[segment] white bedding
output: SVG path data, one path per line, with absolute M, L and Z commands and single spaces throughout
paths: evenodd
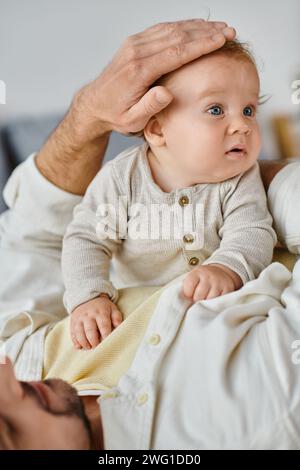
M 300 365 L 293 363 L 293 343 L 300 339 L 300 264 L 296 265 L 291 283 L 291 273 L 281 264 L 273 263 L 255 280 L 248 283 L 240 290 L 222 297 L 196 303 L 186 311 L 186 305 L 180 296 L 180 282 L 176 283 L 162 294 L 150 323 L 144 340 L 141 344 L 130 369 L 114 390 L 119 395 L 104 400 L 100 399 L 101 413 L 104 422 L 106 449 L 145 448 L 166 449 L 255 448 L 300 448 Z M 136 404 L 137 392 L 149 395 L 149 406 L 137 408 Z M 161 337 L 160 347 L 150 347 L 147 339 L 154 333 Z M 152 433 L 145 431 L 145 423 L 154 428 Z M 153 403 L 157 406 L 153 413 Z

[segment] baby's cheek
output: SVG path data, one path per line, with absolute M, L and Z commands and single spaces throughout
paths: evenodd
M 190 160 L 190 167 L 195 170 L 199 169 L 203 173 L 209 173 L 214 170 L 217 164 L 219 164 L 220 157 L 222 154 L 222 150 L 215 144 L 207 142 L 202 142 L 199 139 L 195 144 L 192 150 L 187 158 Z
M 252 132 L 252 138 L 254 150 L 258 155 L 260 151 L 262 146 L 262 141 L 261 132 L 259 127 L 257 123 Z

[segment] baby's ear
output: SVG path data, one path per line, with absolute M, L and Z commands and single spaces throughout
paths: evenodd
M 149 120 L 144 129 L 144 135 L 147 141 L 154 146 L 158 147 L 164 145 L 165 141 L 164 137 L 163 132 L 159 118 L 155 115 L 149 119 Z

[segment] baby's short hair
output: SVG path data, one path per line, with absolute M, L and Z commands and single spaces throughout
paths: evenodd
M 207 54 L 203 57 L 215 55 L 221 55 L 236 59 L 237 60 L 246 61 L 250 62 L 257 70 L 257 67 L 255 59 L 248 43 L 243 43 L 237 40 L 231 40 L 233 41 L 228 41 L 220 48 Z M 165 85 L 166 81 L 170 75 L 177 71 L 175 70 L 163 75 L 156 80 L 149 88 L 150 89 L 156 86 Z M 139 131 L 130 133 L 131 136 L 137 137 L 141 137 L 145 140 L 144 134 L 144 130 Z

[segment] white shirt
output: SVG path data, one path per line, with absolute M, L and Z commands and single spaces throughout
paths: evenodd
M 99 399 L 104 431 L 105 449 L 300 449 L 300 366 L 292 362 L 294 350 L 291 345 L 300 338 L 299 308 L 300 304 L 300 263 L 294 270 L 294 284 L 287 287 L 291 278 L 290 272 L 282 265 L 274 263 L 263 272 L 259 279 L 248 283 L 240 290 L 223 297 L 197 303 L 186 311 L 187 305 L 179 296 L 180 283 L 171 287 L 163 293 L 130 369 L 121 379 L 117 387 Z M 281 300 L 289 306 L 286 310 L 279 304 Z M 153 336 L 161 341 L 152 341 Z
M 300 304 L 300 265 L 298 261 L 293 272 L 293 279 L 287 269 L 276 263 L 268 267 L 257 280 L 249 282 L 240 290 L 219 298 L 198 303 L 187 310 L 188 303 L 179 296 L 179 282 L 174 283 L 161 297 L 143 340 L 128 373 L 124 375 L 109 397 L 100 398 L 106 449 L 137 449 L 274 448 L 300 449 L 300 374 L 295 345 L 300 338 L 299 308 Z M 6 188 L 6 200 L 12 209 L 0 218 L 0 339 L 5 340 L 3 350 L 15 359 L 19 379 L 36 381 L 41 377 L 43 345 L 43 339 L 49 324 L 66 315 L 62 303 L 63 287 L 60 272 L 61 240 L 73 208 L 80 199 L 55 187 L 38 173 L 32 156 L 15 171 Z M 300 165 L 292 165 L 283 170 L 273 181 L 269 193 L 271 197 L 290 198 L 289 222 L 293 221 L 292 207 L 297 210 L 300 188 L 289 185 L 289 181 L 300 177 Z M 283 221 L 287 212 L 279 213 L 275 212 L 276 222 L 285 227 L 291 226 Z M 292 225 L 294 242 L 299 227 Z M 299 254 L 299 244 L 294 243 L 294 248 Z
M 72 217 L 73 208 L 80 202 L 81 198 L 61 190 L 44 178 L 36 169 L 33 155 L 16 168 L 6 185 L 4 192 L 5 201 L 10 209 L 0 216 L 0 355 L 9 355 L 14 363 L 17 376 L 20 380 L 39 380 L 42 376 L 44 337 L 50 324 L 66 316 L 62 300 L 64 289 L 61 272 L 61 257 L 62 237 Z

